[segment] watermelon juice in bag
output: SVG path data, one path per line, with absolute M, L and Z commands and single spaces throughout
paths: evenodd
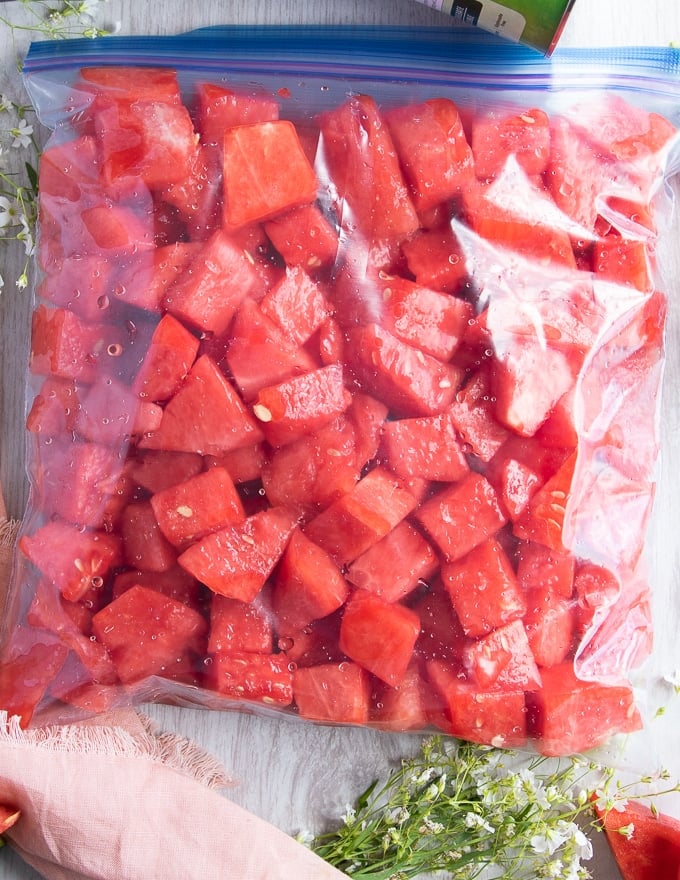
M 54 130 L 40 164 L 40 237 L 27 422 L 31 492 L 3 642 L 3 703 L 27 724 L 63 720 L 149 699 L 396 730 L 437 730 L 479 742 L 559 754 L 585 750 L 642 725 L 629 676 L 651 649 L 650 580 L 645 538 L 654 495 L 667 303 L 655 249 L 672 204 L 665 183 L 677 168 L 678 50 L 556 54 L 551 62 L 518 47 L 441 30 L 311 28 L 220 28 L 172 38 L 123 38 L 34 46 L 26 62 L 26 83 L 43 122 Z

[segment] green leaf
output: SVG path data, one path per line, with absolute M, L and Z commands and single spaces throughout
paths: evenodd
M 37 171 L 32 164 L 26 161 L 25 166 L 26 174 L 32 190 L 37 194 L 38 188 L 38 175 Z
M 378 784 L 378 780 L 376 779 L 370 784 L 358 798 L 356 804 L 356 811 L 358 812 L 367 808 L 370 802 L 370 799 Z

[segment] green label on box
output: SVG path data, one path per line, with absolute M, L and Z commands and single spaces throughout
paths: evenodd
M 450 15 L 457 21 L 475 25 L 514 41 L 525 43 L 547 54 L 553 49 L 574 0 L 511 0 L 501 3 L 494 0 L 420 0 L 426 4 Z

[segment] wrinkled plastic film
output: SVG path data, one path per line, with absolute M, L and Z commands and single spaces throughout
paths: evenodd
M 677 52 L 566 54 L 549 62 L 509 45 L 503 63 L 450 35 L 332 29 L 280 30 L 283 74 L 274 69 L 271 31 L 235 29 L 220 29 L 178 39 L 89 42 L 84 60 L 66 45 L 28 57 L 26 82 L 41 117 L 55 127 L 41 164 L 41 226 L 27 426 L 31 494 L 4 653 L 14 683 L 8 694 L 27 724 L 152 699 L 402 730 L 440 729 L 459 737 L 514 747 L 530 741 L 548 755 L 585 749 L 642 724 L 628 678 L 652 650 L 651 590 L 645 537 L 654 499 L 667 300 L 660 288 L 655 246 L 672 206 L 666 182 L 677 166 Z M 336 53 L 321 53 L 320 36 Z

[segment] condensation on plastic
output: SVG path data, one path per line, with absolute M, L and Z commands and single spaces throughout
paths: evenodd
M 26 85 L 42 123 L 54 131 L 47 148 L 67 142 L 89 128 L 93 89 L 78 79 L 81 67 L 168 67 L 176 71 L 185 104 L 192 109 L 197 84 L 205 82 L 278 101 L 279 114 L 306 132 L 348 106 L 366 140 L 350 146 L 360 165 L 375 133 L 366 122 L 373 106 L 381 133 L 397 109 L 440 98 L 454 103 L 480 169 L 483 122 L 499 130 L 512 117 L 515 128 L 549 122 L 549 139 L 530 156 L 514 153 L 512 135 L 504 143 L 507 157 L 444 202 L 410 210 L 418 223 L 400 236 L 386 232 L 368 242 L 361 225 L 385 211 L 337 177 L 340 160 L 323 125 L 313 162 L 319 183 L 318 202 L 340 236 L 334 265 L 309 273 L 330 299 L 340 287 L 356 298 L 341 330 L 347 340 L 366 339 L 355 324 L 382 323 L 392 285 L 425 286 L 403 245 L 430 229 L 449 235 L 463 271 L 455 286 L 435 291 L 465 302 L 471 320 L 452 358 L 459 387 L 444 408 L 463 401 L 475 378 L 489 375 L 491 384 L 476 401 L 477 412 L 500 427 L 508 445 L 492 462 L 473 445 L 462 445 L 471 474 L 482 474 L 503 498 L 505 525 L 494 534 L 495 551 L 511 562 L 512 578 L 527 543 L 570 558 L 581 580 L 568 597 L 555 597 L 546 584 L 520 588 L 542 621 L 545 602 L 566 613 L 574 632 L 566 660 L 582 679 L 626 692 L 628 675 L 651 650 L 650 586 L 644 540 L 652 505 L 658 448 L 665 301 L 654 251 L 673 204 L 667 183 L 677 170 L 680 155 L 673 131 L 680 121 L 680 52 L 668 49 L 558 50 L 549 61 L 526 49 L 476 33 L 423 29 L 226 27 L 170 38 L 128 37 L 33 45 L 25 66 Z M 60 569 L 46 564 L 42 573 L 23 556 L 14 580 L 3 639 L 5 662 L 20 672 L 36 646 L 52 679 L 13 689 L 26 721 L 66 720 L 123 702 L 149 699 L 294 716 L 296 703 L 279 707 L 267 696 L 241 700 L 218 693 L 205 635 L 178 664 L 177 674 L 162 672 L 122 684 L 115 677 L 118 657 L 138 646 L 103 644 L 90 634 L 91 613 L 109 603 L 113 571 L 106 571 L 84 598 L 64 603 L 59 596 Z M 453 718 L 456 700 L 478 702 L 525 690 L 539 750 L 557 751 L 583 742 L 543 740 L 537 726 L 541 699 L 535 673 L 513 667 L 515 646 L 492 643 L 501 625 L 455 635 L 455 645 L 431 647 L 441 634 L 420 612 L 421 635 L 410 665 L 408 694 L 371 674 L 371 659 L 331 655 L 344 670 L 359 664 L 366 707 L 361 723 L 394 728 L 431 726 L 496 744 L 522 745 L 527 712 L 511 733 Z M 126 261 L 97 248 L 91 253 L 115 278 L 97 300 L 108 317 L 103 356 L 78 375 L 76 408 L 83 410 L 82 393 L 105 379 L 117 407 L 136 399 L 130 390 L 161 312 L 122 304 L 125 294 L 115 276 Z M 60 435 L 28 432 L 31 496 L 22 547 L 48 522 L 60 521 L 76 474 L 73 452 L 89 439 L 87 430 L 70 428 Z M 70 199 L 43 194 L 41 223 L 42 285 L 37 288 L 36 313 L 53 317 L 61 309 L 84 315 L 64 290 L 45 303 L 40 292 L 58 288 L 60 263 L 49 258 L 50 239 L 65 243 L 77 224 L 86 186 L 101 187 L 97 158 L 85 158 L 76 173 L 91 180 Z M 355 351 L 343 356 L 354 363 L 353 384 L 387 406 L 390 420 L 436 417 L 435 411 L 396 403 L 379 372 L 376 348 L 373 375 Z M 108 435 L 111 495 L 102 505 L 115 501 L 138 439 L 115 424 Z M 142 227 L 161 215 L 158 196 L 138 179 L 131 192 L 107 191 L 108 201 L 124 198 Z M 442 589 L 438 574 L 430 574 L 397 602 L 411 610 Z M 457 559 L 448 559 L 431 517 L 412 519 L 434 547 L 451 583 Z M 50 351 L 34 353 L 28 408 L 50 378 Z M 383 445 L 356 477 L 391 465 Z M 419 489 L 421 506 L 447 489 L 440 479 Z M 592 722 L 604 738 L 616 732 L 591 704 Z M 196 607 L 207 622 L 212 592 L 202 585 Z M 192 327 L 205 352 L 220 356 L 214 339 Z M 289 650 L 290 633 L 273 633 L 275 656 Z M 646 147 L 651 118 L 660 134 L 656 150 Z M 399 196 L 409 202 L 417 183 L 411 178 Z M 541 483 L 555 490 L 538 510 Z M 107 519 L 106 529 L 116 533 L 119 509 Z M 621 260 L 630 260 L 636 276 L 621 274 Z M 138 485 L 127 501 L 149 500 Z M 105 523 L 71 523 L 83 532 Z M 317 623 L 311 620 L 304 637 L 313 639 Z M 576 434 L 570 448 L 559 431 Z M 636 709 L 630 704 L 628 722 L 635 727 Z M 408 173 L 408 156 L 401 155 L 401 173 Z M 149 262 L 154 247 L 134 258 Z M 98 492 L 107 482 L 106 472 L 98 474 Z M 116 417 L 128 423 L 132 413 L 118 411 Z M 552 676 L 547 661 L 538 678 Z M 123 351 L 121 370 L 110 367 Z M 411 338 L 409 351 L 423 361 Z M 36 615 L 34 591 L 43 598 Z M 530 493 L 514 500 L 513 489 Z

